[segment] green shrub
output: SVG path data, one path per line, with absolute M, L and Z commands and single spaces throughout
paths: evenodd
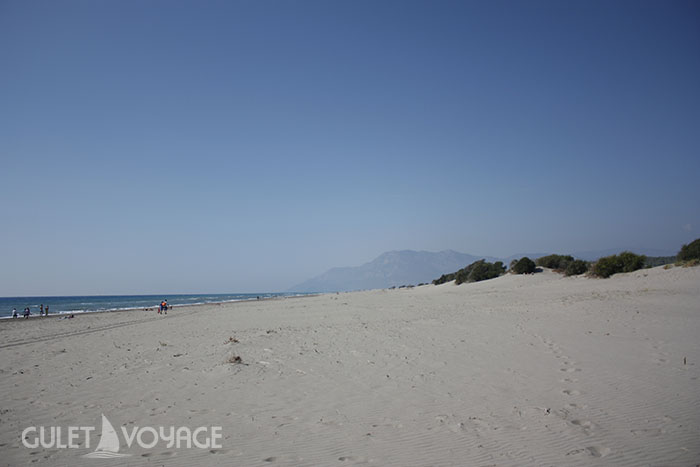
M 593 274 L 600 277 L 606 278 L 611 276 L 614 274 L 624 272 L 630 272 L 643 268 L 645 263 L 646 257 L 642 255 L 637 255 L 630 252 L 624 252 L 619 254 L 601 258 L 593 265 Z
M 541 257 L 536 260 L 536 265 L 538 266 L 545 267 L 556 270 L 563 271 L 567 268 L 570 263 L 574 261 L 573 257 L 569 255 L 563 255 L 554 254 L 542 257 Z
M 497 277 L 503 273 L 504 269 L 501 262 L 495 263 L 489 263 L 482 259 L 471 264 L 455 273 L 455 281 L 457 285 L 466 282 L 476 282 Z
M 449 274 L 444 274 L 439 278 L 432 281 L 433 285 L 438 285 L 446 283 L 455 280 L 455 273 L 451 273 Z
M 468 281 L 469 274 L 470 274 L 472 270 L 478 262 L 476 262 L 471 265 L 459 270 L 455 274 L 455 282 L 458 286 L 460 284 Z
M 457 285 L 467 282 L 474 282 L 494 278 L 499 276 L 506 270 L 502 262 L 489 263 L 482 259 L 473 263 L 466 267 L 454 273 L 442 275 L 439 279 L 434 280 L 433 284 L 437 285 L 454 280 Z
M 687 245 L 683 245 L 680 251 L 677 256 L 679 261 L 686 261 L 694 259 L 700 259 L 700 237 Z
M 468 282 L 475 282 L 495 278 L 503 274 L 506 270 L 506 268 L 500 260 L 494 263 L 484 262 L 475 267 L 470 273 L 468 278 Z
M 622 260 L 616 255 L 611 255 L 611 256 L 599 258 L 595 263 L 592 270 L 593 274 L 600 277 L 605 278 L 609 277 L 616 273 L 622 272 L 623 268 Z
M 623 272 L 630 272 L 638 270 L 643 268 L 646 260 L 646 256 L 642 255 L 637 255 L 628 251 L 626 251 L 619 254 L 621 260 L 623 265 Z
M 586 261 L 580 260 L 574 260 L 569 262 L 565 270 L 565 275 L 570 276 L 583 274 L 587 272 L 590 264 Z
M 523 257 L 515 263 L 516 264 L 512 267 L 512 271 L 517 274 L 535 273 L 536 268 L 536 264 L 532 260 L 527 257 Z

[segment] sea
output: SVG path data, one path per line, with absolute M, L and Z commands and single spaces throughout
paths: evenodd
M 167 300 L 169 305 L 174 307 L 192 305 L 214 303 L 224 303 L 251 300 L 309 295 L 296 293 L 255 293 L 253 294 L 221 294 L 135 295 L 85 296 L 7 297 L 0 297 L 0 318 L 11 318 L 14 307 L 21 318 L 25 308 L 29 306 L 32 316 L 38 316 L 41 305 L 48 306 L 50 314 L 65 314 L 129 310 L 140 310 L 158 307 L 162 300 Z

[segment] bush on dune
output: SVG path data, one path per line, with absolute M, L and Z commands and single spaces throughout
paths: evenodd
M 451 273 L 449 274 L 444 274 L 439 278 L 432 281 L 433 285 L 438 285 L 446 283 L 455 280 L 455 273 Z
M 489 263 L 484 260 L 479 260 L 460 270 L 451 274 L 443 274 L 440 278 L 433 281 L 433 284 L 437 285 L 454 280 L 457 285 L 467 282 L 476 282 L 497 277 L 506 272 L 502 262 Z
M 646 256 L 642 255 L 637 255 L 631 252 L 626 251 L 619 254 L 621 260 L 623 265 L 623 272 L 630 272 L 635 271 L 644 267 L 646 260 Z
M 613 255 L 611 256 L 599 258 L 597 262 L 593 265 L 593 269 L 592 271 L 594 275 L 604 278 L 610 277 L 614 274 L 622 271 L 623 266 L 621 261 L 617 255 Z
M 567 264 L 565 271 L 565 275 L 570 276 L 583 274 L 587 272 L 589 268 L 589 264 L 587 261 L 579 260 L 574 260 Z
M 554 270 L 561 271 L 565 271 L 570 263 L 574 261 L 573 257 L 569 255 L 563 255 L 554 254 L 542 257 L 541 257 L 536 260 L 536 266 L 546 267 Z
M 494 278 L 499 276 L 506 270 L 502 262 L 491 263 L 480 260 L 461 270 L 455 274 L 455 280 L 457 285 L 466 282 L 476 282 Z
M 645 263 L 646 257 L 643 255 L 639 255 L 629 252 L 624 252 L 617 255 L 613 255 L 601 258 L 593 265 L 592 271 L 594 275 L 604 278 L 607 278 L 617 273 L 630 272 L 643 268 Z
M 673 257 L 653 257 L 649 258 L 644 255 L 638 255 L 629 251 L 625 251 L 618 254 L 600 258 L 594 263 L 576 259 L 570 255 L 564 255 L 554 254 L 538 258 L 536 262 L 527 257 L 511 261 L 510 266 L 510 271 L 516 274 L 535 273 L 537 266 L 546 267 L 563 273 L 567 276 L 580 275 L 588 272 L 595 277 L 607 278 L 617 273 L 632 272 L 647 267 L 664 265 L 666 270 Z M 457 285 L 467 282 L 476 282 L 497 277 L 505 272 L 506 268 L 501 261 L 490 263 L 482 259 L 454 273 L 445 274 L 431 282 L 436 285 L 446 283 L 454 280 Z M 687 245 L 683 245 L 677 256 L 678 264 L 685 266 L 695 266 L 700 265 L 700 237 Z
M 536 270 L 536 264 L 532 260 L 527 257 L 523 257 L 514 264 L 511 269 L 515 274 L 523 274 L 534 273 Z
M 700 260 L 700 237 L 687 245 L 683 245 L 677 256 L 678 261 L 683 261 Z

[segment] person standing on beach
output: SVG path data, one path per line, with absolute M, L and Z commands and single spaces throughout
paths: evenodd
M 49 306 L 48 304 L 45 308 L 45 316 L 47 316 L 48 318 L 49 312 Z
M 26 307 L 24 311 L 24 318 L 27 320 L 31 313 L 29 307 Z
M 17 319 L 18 315 L 16 308 L 13 308 L 12 317 Z
M 40 316 L 43 316 L 44 312 L 44 307 L 42 303 L 40 306 Z

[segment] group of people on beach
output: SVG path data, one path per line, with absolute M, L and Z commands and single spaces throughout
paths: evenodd
M 159 305 L 158 314 L 167 314 L 168 309 L 172 307 L 168 303 L 165 298 Z M 49 316 L 49 305 L 44 306 L 42 303 L 39 308 L 39 316 Z M 27 320 L 32 314 L 31 310 L 28 305 L 24 310 L 22 316 Z M 16 308 L 13 308 L 12 313 L 12 318 L 18 318 L 19 314 Z M 71 314 L 69 318 L 74 318 Z
M 40 305 L 40 310 L 39 315 L 42 316 L 48 316 L 49 314 L 49 305 L 45 305 L 47 306 L 45 308 L 43 304 Z M 27 320 L 31 314 L 31 311 L 29 306 L 24 309 L 23 316 Z M 13 308 L 12 317 L 14 318 L 18 318 L 18 313 L 16 309 L 17 308 Z

